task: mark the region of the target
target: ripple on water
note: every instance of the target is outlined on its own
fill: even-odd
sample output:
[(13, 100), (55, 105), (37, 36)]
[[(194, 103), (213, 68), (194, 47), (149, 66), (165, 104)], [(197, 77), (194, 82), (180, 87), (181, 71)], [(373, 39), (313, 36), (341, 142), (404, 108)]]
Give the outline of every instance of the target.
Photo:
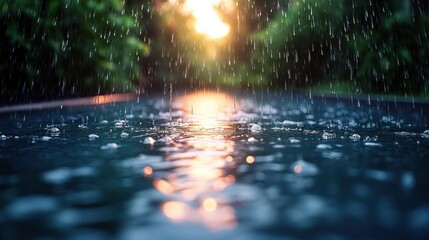
[(67, 236), (67, 240), (79, 240), (83, 239), (90, 240), (88, 239), (95, 240), (102, 240), (111, 239), (111, 236), (105, 232), (93, 229), (76, 229)]
[(319, 172), (319, 171), (318, 167), (314, 164), (307, 162), (301, 159), (297, 161), (293, 163), (292, 162), (291, 168), (292, 172), (293, 172), (298, 175), (307, 176), (313, 176), (318, 174)]
[(394, 134), (398, 136), (409, 137), (413, 137), (417, 135), (418, 134), (410, 132), (402, 131), (400, 132), (394, 132)]
[(53, 184), (62, 184), (68, 181), (72, 176), (71, 169), (67, 168), (61, 168), (53, 170), (47, 172), (43, 174), (43, 178), (45, 182)]
[(386, 181), (390, 181), (392, 179), (392, 175), (389, 172), (380, 170), (375, 170), (371, 169), (366, 171), (366, 176), (371, 179), (378, 180), (376, 181), (381, 181), (385, 182)]
[(300, 127), (304, 126), (304, 123), (302, 122), (293, 121), (289, 120), (284, 120), (282, 123), (283, 125), (288, 126), (293, 126)]
[(72, 178), (75, 177), (85, 177), (95, 175), (95, 169), (91, 167), (82, 167), (73, 169), (65, 167), (61, 168), (60, 168), (48, 171), (43, 174), (43, 178), (45, 182), (52, 184), (57, 184), (57, 185), (66, 183), (68, 181)]
[(66, 208), (56, 212), (55, 216), (53, 218), (53, 224), (60, 228), (74, 227), (91, 225), (108, 222), (118, 218), (118, 214), (112, 206), (104, 207), (80, 208)]
[(83, 206), (84, 205), (92, 205), (101, 202), (103, 199), (103, 195), (101, 191), (97, 190), (86, 190), (84, 191), (78, 191), (69, 193), (64, 196), (64, 199), (68, 204), (73, 205)]
[(319, 197), (314, 195), (302, 195), (289, 207), (284, 211), (284, 216), (288, 224), (293, 226), (299, 229), (306, 229), (310, 228), (314, 226), (320, 222), (332, 221), (332, 218), (337, 214), (333, 214), (333, 208), (328, 205), (326, 201)]
[(115, 143), (109, 143), (100, 147), (102, 148), (100, 149), (105, 150), (113, 150), (119, 148), (119, 145)]
[(408, 219), (408, 224), (410, 228), (420, 234), (423, 233), (427, 233), (427, 232), (429, 228), (429, 206), (427, 205), (417, 208), (410, 213)]
[(276, 154), (261, 156), (256, 156), (255, 159), (256, 157), (256, 162), (262, 162), (260, 163), (268, 162), (272, 162), (276, 160), (276, 159), (280, 159), (284, 156), (283, 155), (282, 153), (276, 153)]
[(46, 142), (52, 139), (52, 137), (46, 136), (42, 136), (41, 139), (41, 141), (45, 141)]
[(343, 157), (343, 153), (336, 151), (323, 151), (322, 154), (322, 156), (329, 159), (338, 160), (342, 158)]
[(332, 146), (328, 144), (318, 144), (316, 147), (316, 148), (321, 150), (332, 149)]
[(416, 180), (412, 172), (409, 171), (404, 173), (403, 174), (401, 178), (401, 184), (403, 188), (403, 189), (407, 190), (411, 190), (415, 186)]
[(392, 201), (388, 198), (382, 198), (378, 200), (378, 202), (375, 207), (376, 207), (377, 219), (380, 224), (385, 226), (386, 227), (392, 228), (398, 226), (400, 221), (400, 217), (398, 212), (396, 208), (393, 205)]
[(382, 147), (382, 144), (374, 142), (365, 142), (364, 144), (365, 146), (376, 147)]
[(165, 197), (161, 192), (154, 190), (156, 189), (147, 189), (149, 190), (144, 190), (135, 193), (128, 203), (126, 212), (128, 216), (133, 217), (141, 217), (149, 214), (153, 212), (153, 208), (152, 204), (155, 202), (160, 202), (167, 199)]
[(43, 195), (32, 195), (34, 196), (29, 196), (17, 198), (11, 203), (6, 207), (6, 213), (8, 217), (12, 219), (19, 220), (38, 216), (53, 212), (58, 209), (59, 205), (55, 198)]
[(263, 164), (258, 165), (258, 169), (265, 172), (265, 171), (282, 172), (286, 169), (285, 168), (284, 164), (276, 163), (272, 163), (268, 162)]
[(163, 162), (164, 158), (162, 156), (148, 155), (143, 155), (143, 154), (137, 157), (127, 159), (120, 162), (120, 166), (124, 167), (125, 168), (132, 168), (136, 170), (140, 173), (143, 168), (148, 165), (154, 167), (158, 166), (158, 164)]
[(286, 148), (286, 146), (282, 144), (273, 144), (272, 148), (273, 147), (275, 149), (282, 149)]

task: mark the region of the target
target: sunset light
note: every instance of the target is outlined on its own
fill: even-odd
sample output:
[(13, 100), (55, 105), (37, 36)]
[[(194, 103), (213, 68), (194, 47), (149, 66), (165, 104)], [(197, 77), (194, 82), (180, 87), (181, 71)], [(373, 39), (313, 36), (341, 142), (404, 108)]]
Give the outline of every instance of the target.
[[(183, 14), (192, 16), (192, 26), (196, 32), (207, 37), (211, 39), (219, 39), (227, 36), (230, 31), (230, 27), (221, 17), (220, 11), (230, 11), (233, 7), (231, 0), (185, 0), (181, 7)], [(170, 0), (171, 3), (177, 4), (178, 0)]]
[[(236, 179), (227, 168), (235, 168), (233, 153), (235, 153), (235, 143), (219, 134), (230, 134), (232, 122), (227, 117), (240, 108), (240, 104), (235, 104), (234, 98), (228, 94), (214, 91), (198, 91), (200, 92), (188, 93), (178, 98), (177, 103), (183, 110), (181, 121), (183, 125), (177, 129), (188, 133), (181, 138), (176, 138), (178, 148), (166, 148), (165, 153), (166, 163), (176, 166), (167, 171), (154, 171), (157, 169), (143, 169), (144, 175), (152, 177), (156, 173), (157, 178), (152, 182), (155, 190), (176, 201), (167, 201), (161, 206), (161, 210), (165, 216), (173, 222), (182, 222), (201, 223), (212, 231), (218, 231), (235, 228), (237, 221), (234, 208), (225, 200), (229, 199), (220, 197), (223, 191), (235, 183)], [(208, 193), (216, 193), (211, 197), (207, 197)]]

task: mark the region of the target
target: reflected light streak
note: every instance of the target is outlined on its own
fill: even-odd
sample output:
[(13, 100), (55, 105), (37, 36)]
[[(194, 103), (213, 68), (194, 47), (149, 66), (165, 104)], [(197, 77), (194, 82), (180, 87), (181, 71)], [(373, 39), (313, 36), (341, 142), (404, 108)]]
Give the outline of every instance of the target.
[(233, 166), (235, 146), (234, 142), (225, 138), (231, 128), (227, 115), (233, 112), (235, 104), (233, 98), (223, 93), (213, 92), (198, 92), (181, 97), (178, 102), (185, 114), (182, 119), (185, 125), (181, 127), (186, 137), (180, 142), (180, 146), (175, 150), (165, 151), (166, 155), (165, 160), (176, 163), (178, 167), (171, 169), (158, 179), (153, 182), (155, 189), (167, 196), (179, 200), (166, 202), (161, 206), (161, 210), (166, 217), (174, 222), (190, 222), (201, 223), (208, 228), (215, 231), (234, 228), (237, 222), (234, 209), (220, 200), (222, 195), (220, 192), (230, 185), (235, 183), (235, 176), (227, 174), (226, 167)]
[(130, 101), (138, 99), (138, 96), (134, 94), (111, 94), (107, 95), (99, 95), (92, 97), (63, 100), (45, 102), (29, 104), (17, 105), (10, 106), (0, 107), (0, 113), (3, 113), (20, 111), (43, 110), (53, 108), (73, 107), (91, 105), (99, 105), (120, 102)]
[[(181, 100), (187, 113), (188, 117), (195, 117), (202, 118), (202, 120), (205, 120), (213, 118), (224, 117), (228, 114), (233, 112), (234, 101), (233, 98), (226, 94), (215, 92), (208, 91), (204, 92), (198, 92), (184, 97)], [(202, 124), (203, 126), (208, 127), (213, 127), (208, 122), (197, 122)], [(214, 123), (218, 123), (218, 119), (215, 119)]]
[(161, 179), (158, 179), (154, 181), (154, 187), (159, 191), (167, 195), (173, 193), (175, 190), (174, 186), (170, 184), (170, 183), (166, 181)]
[(192, 177), (197, 178), (203, 180), (209, 180), (216, 179), (223, 175), (223, 171), (220, 169), (215, 169), (202, 166), (203, 167), (199, 166), (193, 165), (190, 170), (189, 173)]

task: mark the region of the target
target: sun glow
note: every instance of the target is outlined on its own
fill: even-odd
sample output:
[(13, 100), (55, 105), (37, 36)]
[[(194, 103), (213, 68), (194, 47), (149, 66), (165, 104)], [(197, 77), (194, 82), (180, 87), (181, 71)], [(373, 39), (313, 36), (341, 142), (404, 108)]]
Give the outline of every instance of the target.
[[(225, 11), (230, 11), (233, 7), (232, 0), (185, 0), (182, 6), (182, 11), (184, 14), (192, 16), (193, 20), (192, 25), (196, 32), (207, 37), (211, 39), (219, 39), (227, 36), (230, 31), (230, 27), (227, 23), (223, 21), (220, 14), (220, 10)], [(170, 0), (171, 3), (177, 4), (178, 0)]]
[(200, 124), (209, 127), (220, 124), (219, 119), (223, 118), (234, 111), (234, 99), (230, 96), (225, 94), (212, 91), (203, 91), (190, 94), (181, 99), (181, 101), (189, 117), (197, 118)]

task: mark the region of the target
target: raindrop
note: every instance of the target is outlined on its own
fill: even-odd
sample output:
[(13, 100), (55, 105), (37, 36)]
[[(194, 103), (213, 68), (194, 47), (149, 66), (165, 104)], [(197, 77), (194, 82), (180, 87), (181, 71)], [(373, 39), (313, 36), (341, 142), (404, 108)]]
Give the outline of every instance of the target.
[(113, 150), (119, 148), (119, 145), (115, 143), (109, 143), (101, 147), (102, 150)]
[(359, 141), (361, 138), (361, 136), (360, 135), (355, 133), (356, 134), (352, 134), (350, 137), (351, 140), (355, 141)]
[(49, 132), (49, 133), (53, 134), (57, 134), (61, 131), (56, 127), (53, 127), (48, 130)]
[(257, 142), (257, 139), (253, 138), (255, 137), (250, 137), (250, 139), (249, 137), (247, 141), (251, 143)]
[(254, 124), (252, 125), (250, 130), (253, 132), (259, 132), (263, 129), (262, 128), (261, 126), (257, 124)]
[(53, 138), (48, 136), (44, 136), (40, 139), (43, 141), (48, 141), (52, 139)]
[(335, 133), (331, 133), (325, 132), (322, 134), (322, 137), (324, 140), (328, 140), (336, 138), (336, 134)]
[(99, 136), (95, 134), (89, 134), (88, 136), (89, 140), (94, 140), (99, 138)]
[(154, 145), (156, 141), (154, 138), (150, 137), (146, 137), (143, 142), (145, 144), (147, 144)]

